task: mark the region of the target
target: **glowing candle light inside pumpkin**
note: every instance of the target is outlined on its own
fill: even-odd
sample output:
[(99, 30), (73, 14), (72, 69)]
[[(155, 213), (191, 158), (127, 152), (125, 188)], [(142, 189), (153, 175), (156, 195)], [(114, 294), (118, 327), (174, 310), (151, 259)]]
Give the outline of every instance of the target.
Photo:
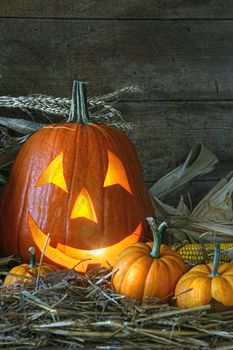
[(108, 167), (106, 177), (104, 183), (104, 187), (112, 186), (113, 185), (118, 184), (122, 186), (125, 190), (132, 194), (132, 191), (129, 184), (125, 170), (119, 158), (115, 155), (112, 152), (108, 151)]
[(95, 256), (100, 256), (104, 254), (105, 250), (105, 248), (101, 248), (99, 249), (93, 250), (89, 250), (86, 252)]
[[(109, 267), (109, 264), (112, 264), (115, 258), (124, 248), (133, 244), (137, 242), (142, 229), (141, 224), (139, 224), (135, 231), (127, 237), (121, 241), (111, 246), (104, 248), (97, 249), (86, 251), (88, 250), (77, 249), (61, 243), (58, 243), (56, 249), (50, 245), (50, 238), (45, 252), (45, 256), (58, 265), (62, 263), (63, 266), (70, 269), (76, 266), (76, 270), (80, 272), (86, 272), (87, 267), (90, 261), (85, 260), (94, 256), (96, 257), (94, 262), (100, 264), (104, 267)], [(38, 227), (30, 213), (28, 213), (28, 221), (29, 227), (33, 237), (35, 243), (41, 252), (42, 251), (46, 240), (46, 234)], [(77, 266), (77, 261), (84, 260), (84, 261)]]
[(76, 201), (72, 210), (71, 217), (71, 219), (74, 219), (79, 217), (83, 217), (88, 219), (96, 223), (98, 223), (93, 204), (89, 194), (87, 190), (83, 187)]

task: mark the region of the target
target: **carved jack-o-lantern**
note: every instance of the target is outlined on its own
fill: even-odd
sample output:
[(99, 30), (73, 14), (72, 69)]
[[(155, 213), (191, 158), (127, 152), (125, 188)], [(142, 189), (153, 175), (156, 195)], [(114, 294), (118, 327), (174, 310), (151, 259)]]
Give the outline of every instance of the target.
[(6, 254), (21, 253), (26, 261), (28, 247), (34, 244), (41, 253), (46, 239), (46, 233), (50, 233), (49, 242), (45, 252), (45, 259), (67, 268), (72, 268), (81, 260), (90, 258), (92, 261), (84, 261), (77, 265), (76, 270), (85, 272), (89, 264), (98, 264), (102, 266), (107, 266), (107, 262), (113, 263), (114, 259), (123, 249), (139, 240), (141, 233), (145, 234), (147, 230), (146, 216), (153, 215), (153, 208), (146, 188), (138, 159), (134, 147), (125, 134), (117, 129), (104, 125), (88, 124), (85, 85), (76, 81), (74, 85), (72, 104), (72, 111), (77, 117), (77, 123), (54, 124), (44, 127), (32, 135), (21, 149), (15, 161), (9, 180), (2, 197), (0, 211), (0, 223), (2, 251)]

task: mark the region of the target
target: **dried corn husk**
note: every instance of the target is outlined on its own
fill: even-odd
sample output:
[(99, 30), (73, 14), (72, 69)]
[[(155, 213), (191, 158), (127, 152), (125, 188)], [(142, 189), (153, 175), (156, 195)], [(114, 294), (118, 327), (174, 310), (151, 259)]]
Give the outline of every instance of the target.
[(218, 182), (209, 192), (199, 203), (192, 212), (192, 216), (201, 219), (205, 219), (213, 221), (232, 221), (233, 217), (232, 204), (233, 180), (233, 172), (232, 172)]
[(172, 195), (184, 187), (194, 179), (201, 175), (207, 174), (214, 169), (215, 165), (218, 161), (216, 156), (202, 144), (196, 144), (191, 150), (187, 158), (184, 163), (164, 176), (153, 185), (150, 189), (151, 194), (154, 198), (158, 199), (163, 200)]
[[(161, 216), (169, 223), (169, 227), (168, 231), (174, 236), (177, 241), (181, 242), (185, 240), (191, 242), (229, 242), (233, 241), (233, 212), (232, 203), (233, 181), (233, 171), (218, 182), (191, 212), (185, 203), (182, 196), (177, 209), (171, 206), (162, 202), (160, 198), (166, 198), (169, 194), (173, 194), (196, 177), (206, 173), (212, 169), (217, 161), (216, 157), (202, 145), (197, 146), (192, 149), (184, 164), (172, 171), (161, 179), (150, 189), (155, 207), (156, 216)], [(229, 249), (226, 253), (233, 258), (233, 249)], [(191, 157), (192, 154), (196, 154), (196, 157)], [(195, 160), (189, 163), (190, 158)]]
[(164, 217), (169, 224), (169, 232), (179, 241), (187, 240), (191, 242), (229, 242), (233, 241), (233, 213), (231, 196), (233, 191), (233, 172), (232, 172), (217, 183), (211, 190), (199, 203), (191, 213), (182, 198), (177, 208), (176, 209), (163, 203), (155, 198), (154, 200), (155, 212)]
[[(206, 241), (213, 242), (217, 241), (222, 242), (228, 242), (233, 241), (233, 220), (232, 222), (233, 215), (231, 195), (233, 191), (233, 171), (231, 173), (217, 183), (211, 190), (200, 202), (190, 214), (170, 216), (170, 232), (174, 229), (183, 232), (187, 236), (187, 234), (191, 241)], [(175, 234), (176, 239), (179, 239), (179, 234)]]
[(39, 123), (32, 121), (28, 121), (28, 120), (12, 118), (0, 117), (0, 125), (4, 127), (6, 127), (15, 131), (19, 132), (20, 134), (27, 135), (32, 133), (44, 126), (46, 124)]

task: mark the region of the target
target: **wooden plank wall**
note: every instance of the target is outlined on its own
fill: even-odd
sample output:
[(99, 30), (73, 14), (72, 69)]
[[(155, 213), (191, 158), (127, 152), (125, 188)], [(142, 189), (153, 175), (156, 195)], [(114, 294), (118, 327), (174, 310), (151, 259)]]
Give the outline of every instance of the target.
[(195, 142), (202, 142), (218, 156), (220, 163), (214, 172), (193, 184), (193, 195), (198, 198), (221, 177), (233, 168), (233, 145), (232, 140), (233, 120), (233, 0), (129, 0), (39, 0), (1, 0), (0, 15), (0, 95), (24, 95), (34, 93), (41, 93), (58, 96), (69, 96), (73, 79), (82, 79), (89, 82), (89, 94), (94, 95), (110, 92), (130, 84), (136, 84), (143, 90), (142, 94), (129, 96), (122, 101), (121, 107), (125, 114), (125, 119), (135, 123), (133, 138), (139, 152), (148, 186), (181, 162)]

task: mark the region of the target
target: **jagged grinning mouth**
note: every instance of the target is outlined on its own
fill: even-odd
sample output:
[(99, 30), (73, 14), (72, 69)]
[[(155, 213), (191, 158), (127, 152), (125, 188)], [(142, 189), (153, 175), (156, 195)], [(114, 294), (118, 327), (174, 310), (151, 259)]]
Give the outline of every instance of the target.
[[(142, 229), (142, 224), (140, 223), (137, 227), (135, 231), (120, 242), (110, 246), (98, 249), (92, 250), (85, 250), (73, 248), (67, 245), (61, 244), (63, 243), (58, 243), (56, 249), (50, 245), (50, 238), (48, 239), (48, 243), (45, 252), (45, 256), (53, 262), (68, 269), (76, 268), (74, 269), (79, 272), (86, 272), (88, 268), (88, 265), (92, 264), (99, 265), (103, 267), (108, 267), (114, 263), (114, 258), (125, 248), (137, 242), (139, 239)], [(47, 236), (38, 226), (29, 211), (28, 214), (28, 225), (34, 241), (38, 249), (42, 252), (46, 241)]]

